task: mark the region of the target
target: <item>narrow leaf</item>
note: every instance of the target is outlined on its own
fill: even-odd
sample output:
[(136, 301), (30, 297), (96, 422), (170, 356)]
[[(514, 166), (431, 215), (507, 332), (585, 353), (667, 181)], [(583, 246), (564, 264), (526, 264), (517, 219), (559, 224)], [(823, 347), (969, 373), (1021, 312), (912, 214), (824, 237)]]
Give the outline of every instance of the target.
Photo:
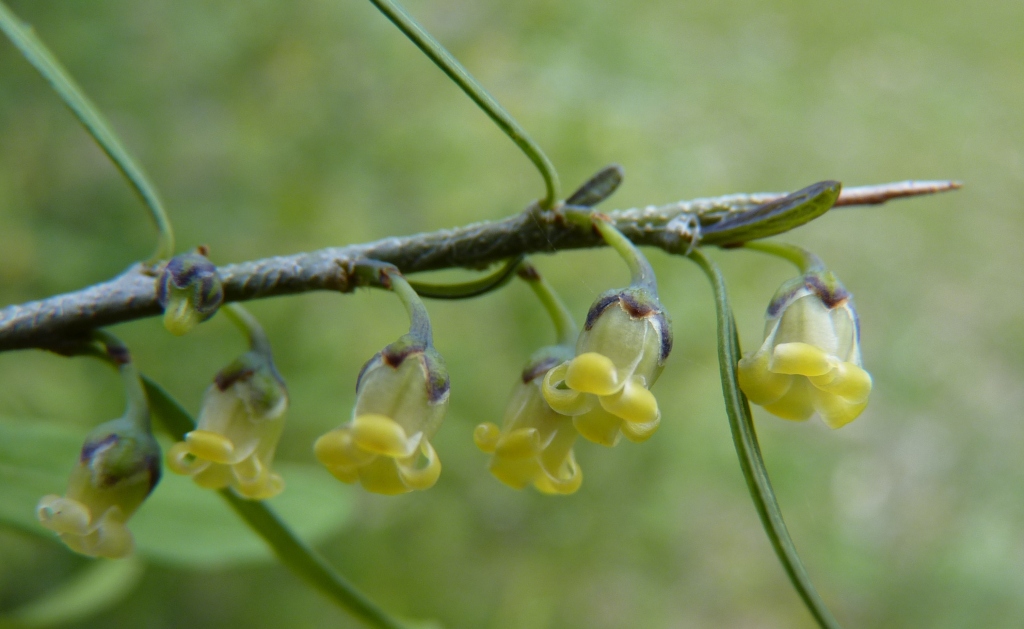
[(736, 369), (741, 355), (738, 336), (723, 277), (719, 268), (698, 249), (689, 255), (706, 274), (714, 290), (718, 328), (718, 352), (725, 404), (740, 465), (753, 501), (768, 537), (783, 567), (808, 610), (823, 629), (840, 629), (838, 624), (815, 589), (802, 563), (786, 526), (763, 460), (748, 401), (739, 388)]
[(171, 226), (155, 189), (142, 169), (131, 156), (103, 116), (41, 40), (37, 37), (32, 28), (16, 17), (4, 3), (0, 0), (0, 29), (19, 50), (28, 62), (36, 68), (124, 176), (146, 206), (159, 232), (157, 247), (150, 264), (173, 256), (174, 240)]
[(522, 127), (472, 75), (452, 55), (395, 0), (369, 0), (457, 85), (506, 134), (535, 165), (545, 182), (546, 196), (541, 202), (542, 209), (552, 209), (559, 196), (559, 178), (552, 163), (540, 147)]
[(602, 169), (581, 186), (565, 201), (566, 205), (585, 207), (591, 207), (595, 206), (612, 195), (621, 184), (624, 176), (624, 169), (619, 164), (612, 164)]
[(762, 204), (750, 209), (724, 218), (718, 222), (703, 227), (701, 233), (701, 243), (723, 246), (737, 245), (747, 241), (768, 237), (788, 231), (820, 216), (829, 210), (835, 203), (841, 193), (841, 183), (834, 181), (822, 181), (778, 199)]

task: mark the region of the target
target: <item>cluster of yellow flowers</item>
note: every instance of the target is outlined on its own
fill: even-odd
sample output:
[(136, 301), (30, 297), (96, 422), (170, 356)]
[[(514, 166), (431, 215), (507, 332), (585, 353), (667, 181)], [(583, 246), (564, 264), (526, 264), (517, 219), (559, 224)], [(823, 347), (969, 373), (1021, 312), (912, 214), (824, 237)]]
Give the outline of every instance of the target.
[[(587, 218), (626, 261), (634, 275), (628, 287), (604, 292), (591, 306), (581, 333), (550, 287), (528, 263), (521, 263), (518, 273), (536, 293), (554, 321), (560, 342), (534, 353), (514, 389), (501, 425), (483, 422), (474, 430), (474, 443), (490, 456), (489, 469), (498, 480), (518, 490), (530, 485), (546, 494), (571, 494), (580, 488), (583, 476), (573, 451), (578, 437), (606, 446), (615, 446), (623, 436), (634, 442), (646, 441), (657, 430), (662, 416), (651, 389), (661, 372), (672, 347), (671, 323), (659, 300), (652, 268), (639, 250), (599, 214)], [(318, 438), (314, 454), (334, 477), (380, 494), (399, 494), (434, 486), (442, 469), (432, 442), (448, 408), (449, 380), (444, 361), (433, 347), (429, 317), (414, 288), (392, 267), (375, 267), (410, 312), (410, 331), (370, 359), (359, 374), (352, 419)], [(748, 399), (783, 419), (806, 420), (817, 412), (828, 426), (838, 428), (855, 419), (866, 406), (873, 381), (861, 365), (858, 318), (849, 292), (815, 257), (805, 251), (801, 275), (783, 284), (767, 307), (764, 343), (737, 364), (738, 383)], [(288, 394), (261, 328), (244, 310), (231, 304), (222, 309), (250, 336), (250, 350), (217, 374), (203, 401), (197, 427), (168, 451), (167, 467), (207, 488), (231, 488), (240, 496), (261, 501), (284, 490), (283, 478), (272, 470), (272, 458), (283, 429)], [(126, 353), (118, 360), (130, 401), (126, 416), (98, 427), (87, 439), (65, 496), (46, 495), (37, 506), (38, 519), (75, 551), (92, 556), (120, 557), (132, 552), (133, 538), (124, 524), (151, 491), (159, 477), (159, 449), (149, 430), (149, 413), (142, 387)], [(172, 299), (193, 299), (189, 285), (170, 292)], [(796, 251), (791, 246), (757, 245), (766, 251)]]

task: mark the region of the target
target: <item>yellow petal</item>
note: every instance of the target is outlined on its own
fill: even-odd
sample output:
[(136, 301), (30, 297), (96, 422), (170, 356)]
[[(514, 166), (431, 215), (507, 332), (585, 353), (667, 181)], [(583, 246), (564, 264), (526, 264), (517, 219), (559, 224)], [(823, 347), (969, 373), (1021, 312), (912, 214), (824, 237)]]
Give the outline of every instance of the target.
[(833, 361), (827, 353), (815, 346), (806, 343), (795, 342), (779, 344), (774, 347), (768, 369), (776, 373), (809, 376), (818, 376), (828, 373), (832, 368)]
[(621, 425), (621, 429), (624, 436), (633, 443), (640, 443), (645, 441), (651, 437), (660, 425), (660, 416), (647, 423), (623, 422)]
[(558, 413), (571, 416), (578, 415), (588, 412), (593, 406), (593, 396), (586, 395), (569, 388), (561, 388), (570, 363), (566, 362), (548, 371), (545, 376), (542, 388), (542, 394), (545, 400), (552, 409)]
[(235, 490), (242, 496), (252, 500), (265, 500), (274, 497), (283, 491), (284, 487), (284, 482), (282, 477), (276, 473), (268, 473), (259, 477), (257, 481), (250, 483), (239, 481), (236, 485)]
[(574, 417), (573, 422), (579, 434), (589, 441), (610, 447), (616, 445), (621, 435), (619, 428), (624, 422), (619, 418), (609, 413), (602, 408), (596, 407), (588, 413)]
[(205, 430), (194, 430), (184, 435), (189, 448), (190, 453), (199, 458), (216, 463), (229, 464), (233, 462), (232, 457), (234, 453), (234, 445), (231, 440), (217, 433)]
[(619, 392), (612, 395), (599, 397), (600, 405), (607, 411), (627, 422), (647, 424), (658, 419), (660, 415), (656, 398), (645, 386), (641, 378), (633, 376)]
[(495, 454), (504, 458), (513, 459), (520, 459), (534, 457), (540, 450), (540, 440), (538, 431), (534, 428), (522, 428), (511, 431), (499, 440), (495, 450)]
[(514, 489), (521, 490), (536, 479), (541, 470), (536, 459), (513, 459), (495, 455), (488, 466), (490, 470), (497, 480)]
[(767, 411), (781, 418), (796, 421), (801, 421), (809, 419), (815, 411), (812, 398), (812, 386), (803, 378), (794, 379), (791, 389), (779, 400), (771, 404), (762, 405)]
[(416, 456), (400, 461), (396, 461), (397, 469), (400, 477), (409, 490), (424, 490), (433, 486), (439, 478), (441, 471), (441, 465), (434, 449), (427, 439), (422, 439), (419, 450), (425, 460), (424, 464), (418, 467), (416, 465)]
[(46, 495), (39, 502), (36, 511), (38, 519), (43, 526), (56, 532), (80, 535), (84, 535), (89, 531), (91, 520), (91, 515), (87, 506), (76, 500), (70, 499), (56, 495)]
[(193, 474), (193, 481), (201, 487), (209, 489), (221, 489), (229, 486), (234, 479), (230, 466), (222, 464), (207, 464), (207, 466)]
[(822, 376), (809, 378), (810, 382), (822, 391), (842, 397), (847, 403), (860, 403), (866, 401), (872, 388), (872, 380), (870, 375), (862, 368), (852, 363), (846, 362), (839, 362), (829, 373)]
[(496, 424), (488, 422), (479, 424), (475, 429), (473, 435), (475, 443), (480, 450), (486, 453), (493, 453), (497, 444), (500, 434), (500, 430)]
[(787, 374), (775, 373), (768, 369), (769, 355), (766, 351), (741, 359), (738, 364), (737, 373), (739, 386), (744, 393), (751, 402), (758, 405), (763, 405), (777, 402), (789, 389), (793, 380), (793, 376)]
[(411, 454), (411, 449), (409, 441), (404, 430), (399, 424), (389, 417), (377, 414), (366, 414), (355, 418), (352, 423), (352, 439), (357, 446), (366, 451), (391, 457), (405, 457)]
[(116, 507), (112, 507), (104, 515), (96, 532), (97, 536), (91, 555), (114, 559), (126, 557), (134, 551), (134, 543), (133, 536), (121, 520), (119, 511)]
[(614, 393), (620, 389), (622, 385), (618, 380), (617, 371), (611, 359), (601, 354), (594, 352), (587, 352), (577, 356), (570, 361), (565, 376), (565, 382), (568, 387), (576, 391), (602, 396)]
[(191, 453), (188, 443), (181, 441), (172, 445), (167, 454), (166, 459), (167, 467), (172, 471), (178, 474), (185, 475), (190, 475), (199, 471), (210, 463), (197, 458)]
[(388, 457), (378, 457), (369, 463), (358, 468), (359, 480), (364, 489), (371, 492), (387, 495), (394, 495), (407, 493), (411, 490), (400, 476), (396, 464), (396, 460)]
[(583, 478), (582, 472), (576, 462), (574, 453), (570, 451), (563, 466), (558, 475), (552, 475), (542, 468), (534, 483), (535, 487), (543, 493), (552, 494), (568, 495), (577, 491), (581, 485)]
[(840, 428), (858, 417), (868, 404), (866, 399), (860, 402), (852, 403), (837, 395), (821, 391), (816, 391), (814, 397), (814, 405), (825, 424), (834, 429)]

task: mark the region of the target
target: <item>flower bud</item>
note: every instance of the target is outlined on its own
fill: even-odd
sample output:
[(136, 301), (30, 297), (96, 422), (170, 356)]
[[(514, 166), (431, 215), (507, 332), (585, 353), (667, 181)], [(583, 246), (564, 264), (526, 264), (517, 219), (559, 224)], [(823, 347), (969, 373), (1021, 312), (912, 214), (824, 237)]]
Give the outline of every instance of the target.
[(655, 398), (649, 389), (660, 374), (672, 346), (670, 322), (657, 297), (644, 287), (635, 286), (605, 293), (592, 306), (577, 344), (575, 357), (550, 370), (545, 376), (542, 388), (544, 398), (556, 412), (574, 417), (574, 425), (582, 436), (599, 444), (613, 446), (623, 434), (632, 441), (641, 442), (650, 437), (660, 424), (660, 412)]
[(168, 261), (158, 281), (158, 301), (164, 309), (164, 325), (171, 333), (179, 336), (184, 335), (200, 323), (214, 315), (223, 301), (223, 289), (215, 266), (200, 252), (177, 255)]
[(356, 403), (351, 421), (321, 436), (314, 445), (315, 456), (338, 479), (347, 483), (360, 482), (367, 491), (392, 495), (432, 487), (439, 477), (441, 466), (430, 440), (438, 430), (447, 409), (449, 393), (449, 380), (443, 359), (431, 346), (409, 334), (391, 344), (365, 364), (358, 378)]
[(284, 416), (288, 403), (287, 390), (267, 352), (249, 351), (216, 375), (214, 382), (205, 393), (196, 429), (186, 434), (184, 441), (174, 444), (168, 453), (167, 466), (176, 473), (192, 476), (194, 481), (202, 487), (218, 489), (230, 486), (243, 497), (262, 500), (279, 494), (285, 486), (282, 477), (271, 470), (272, 459), (284, 425)]
[(542, 395), (543, 378), (552, 368), (572, 358), (572, 349), (562, 346), (552, 346), (538, 351), (522, 373), (521, 382), (517, 384), (505, 412), (502, 428), (492, 423), (482, 423), (475, 428), (474, 439), (480, 450), (492, 454), (489, 468), (494, 476), (510, 487), (521, 489), (532, 483), (541, 492), (551, 494), (571, 494), (581, 486), (582, 474), (575, 460), (573, 448), (577, 435), (572, 418), (552, 410)]
[(829, 271), (812, 270), (784, 284), (775, 295), (766, 313), (765, 340), (758, 350), (740, 360), (738, 367), (739, 385), (750, 401), (785, 419), (806, 420), (816, 411), (829, 427), (838, 428), (855, 419), (866, 407), (872, 384), (871, 377), (862, 367), (859, 343), (859, 323), (851, 296), (835, 276)]
[(84, 555), (95, 557), (120, 558), (130, 554), (134, 547), (133, 537), (125, 524), (156, 485), (160, 477), (160, 453), (158, 444), (150, 433), (127, 416), (101, 425), (87, 436), (64, 496), (46, 495), (37, 505), (37, 517), (43, 526), (54, 531), (69, 548)]

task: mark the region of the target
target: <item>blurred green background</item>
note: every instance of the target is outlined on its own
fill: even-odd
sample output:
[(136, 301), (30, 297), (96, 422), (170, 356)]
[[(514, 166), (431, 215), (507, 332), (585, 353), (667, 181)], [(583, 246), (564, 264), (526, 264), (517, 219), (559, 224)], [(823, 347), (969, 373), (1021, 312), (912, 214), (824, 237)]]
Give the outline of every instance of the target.
[[(756, 411), (763, 447), (790, 530), (822, 595), (846, 627), (1019, 627), (1024, 617), (1024, 330), (1019, 276), (1024, 232), (1024, 4), (1017, 0), (639, 2), (410, 0), (407, 6), (517, 117), (555, 161), (567, 192), (607, 162), (621, 162), (628, 176), (608, 209), (744, 191), (791, 190), (825, 178), (855, 185), (910, 179), (955, 178), (966, 184), (958, 193), (832, 213), (787, 237), (820, 254), (858, 298), (865, 365), (876, 379), (871, 404), (859, 420), (835, 433), (817, 421), (794, 425)], [(445, 470), (436, 488), (388, 498), (341, 486), (312, 465), (311, 441), (349, 417), (357, 372), (364, 361), (405, 330), (404, 313), (388, 293), (311, 294), (250, 304), (269, 332), (293, 401), (279, 455), (294, 497), (282, 508), (339, 570), (394, 613), (455, 628), (812, 627), (768, 545), (735, 460), (717, 378), (711, 292), (694, 264), (651, 251), (675, 330), (676, 348), (656, 391), (665, 417), (659, 432), (647, 444), (576, 448), (586, 478), (578, 494), (560, 499), (511, 490), (490, 477), (470, 435), (477, 422), (500, 420), (506, 396), (529, 353), (553, 337), (541, 310), (523, 285), (468, 302), (432, 304), (437, 342), (452, 371), (451, 411), (435, 443)], [(437, 229), (515, 213), (542, 193), (540, 178), (508, 139), (366, 1), (233, 2), (96, 0), (86, 3), (11, 0), (104, 111), (162, 192), (183, 250), (206, 243), (215, 262), (225, 263)], [(18, 303), (102, 281), (152, 252), (152, 226), (126, 184), (32, 68), (4, 40), (0, 45), (0, 303)], [(126, 597), (67, 627), (355, 627), (355, 622), (270, 560), (215, 500), (171, 479), (156, 491), (165, 516), (136, 519), (152, 535), (142, 572), (123, 576)], [(0, 417), (12, 435), (86, 428), (123, 412), (116, 375), (94, 361), (18, 351), (0, 356)], [(219, 317), (183, 339), (170, 337), (155, 318), (117, 327), (141, 365), (194, 412), (212, 375), (244, 348), (235, 331)], [(21, 608), (90, 566), (47, 537), (0, 526), (0, 615)], [(791, 268), (753, 252), (711, 252), (727, 273), (746, 348), (759, 344), (764, 306)], [(536, 262), (581, 319), (596, 293), (626, 281), (625, 269), (609, 250), (539, 256)], [(5, 442), (0, 466), (47, 456)], [(63, 473), (44, 489), (63, 492)], [(18, 491), (0, 486), (0, 503)]]

